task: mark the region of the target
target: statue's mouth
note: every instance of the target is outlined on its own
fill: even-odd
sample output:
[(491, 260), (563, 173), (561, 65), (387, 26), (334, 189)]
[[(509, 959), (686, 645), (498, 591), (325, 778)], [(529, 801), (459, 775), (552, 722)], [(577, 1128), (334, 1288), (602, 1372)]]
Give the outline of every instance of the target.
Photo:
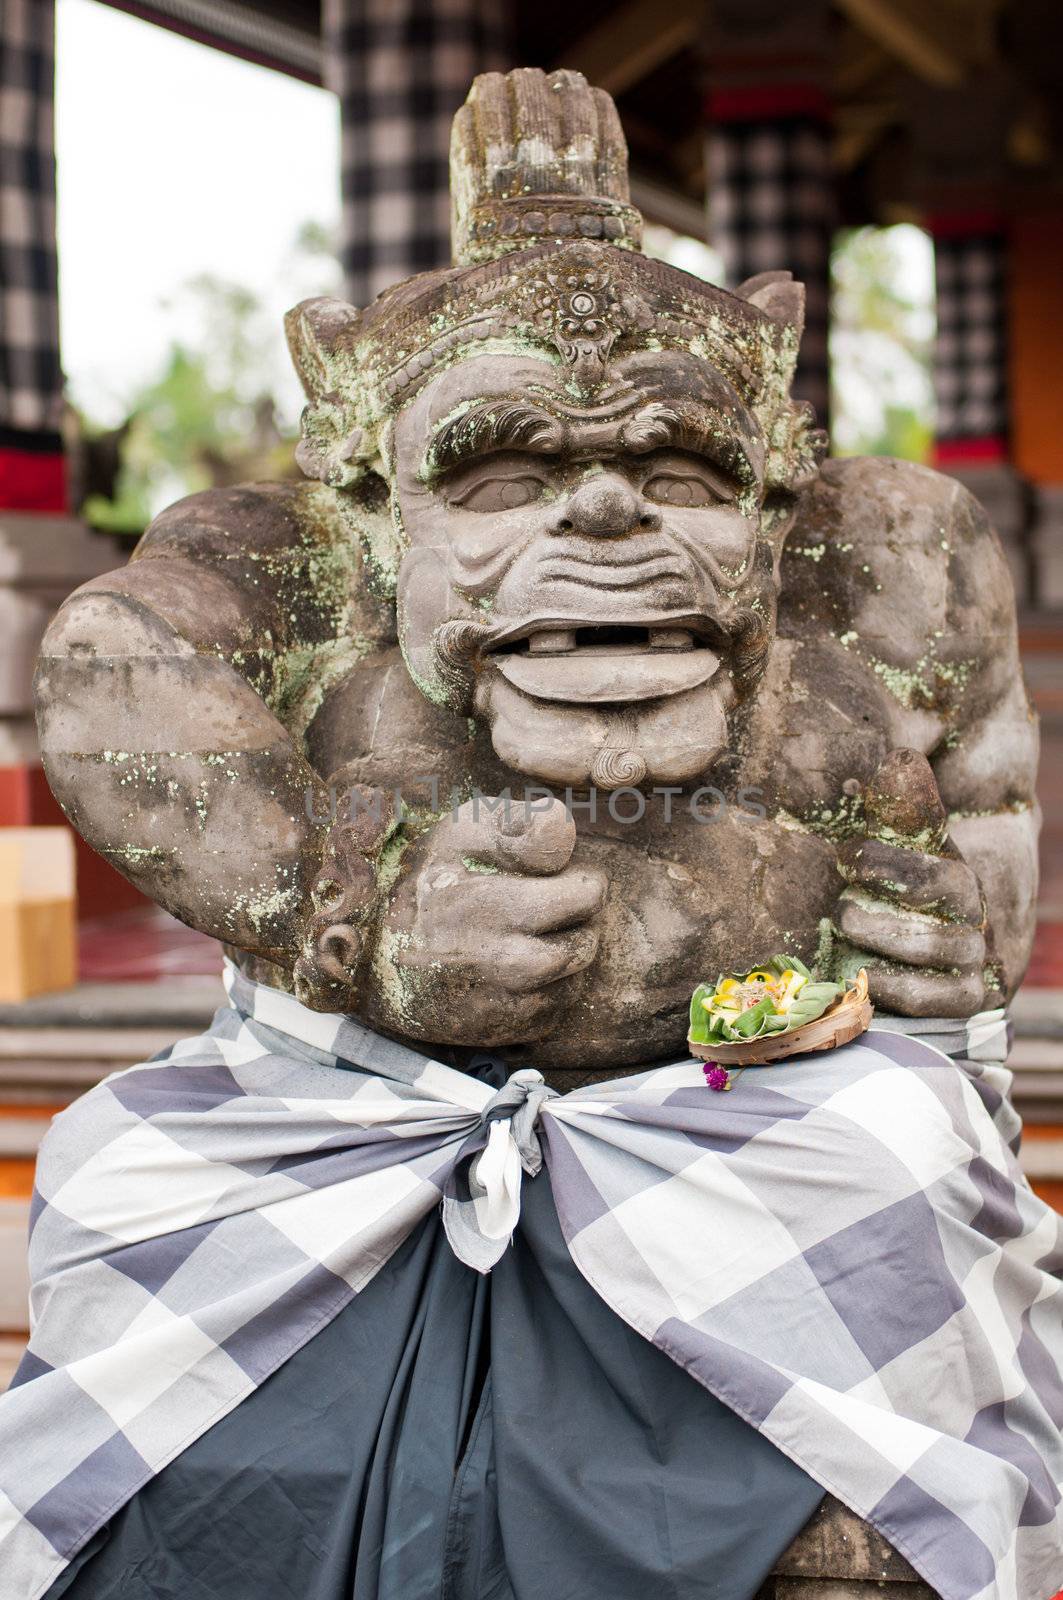
[(721, 666), (721, 656), (711, 645), (721, 643), (703, 615), (649, 616), (645, 621), (601, 624), (570, 616), (539, 619), (494, 634), (481, 645), (481, 653), (508, 682), (523, 692), (540, 700), (588, 703), (615, 703), (673, 696), (706, 683)]

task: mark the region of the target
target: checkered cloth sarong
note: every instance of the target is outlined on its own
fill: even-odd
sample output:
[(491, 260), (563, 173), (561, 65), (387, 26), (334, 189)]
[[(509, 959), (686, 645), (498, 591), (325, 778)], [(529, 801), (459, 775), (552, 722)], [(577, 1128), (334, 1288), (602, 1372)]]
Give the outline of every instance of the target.
[(1063, 1221), (1033, 1195), (1014, 1161), (1000, 1013), (953, 1025), (969, 1058), (959, 1064), (927, 1042), (883, 1029), (835, 1052), (743, 1073), (728, 1094), (707, 1090), (699, 1063), (686, 1062), (557, 1097), (529, 1070), (497, 1090), (335, 1016), (321, 1015), (229, 971), (230, 1000), (205, 1035), (179, 1043), (158, 1060), (112, 1076), (57, 1118), (42, 1147), (31, 1246), (34, 1327), (29, 1352), (0, 1408), (0, 1590), (7, 1600), (36, 1600), (83, 1542), (143, 1484), (236, 1405), (342, 1309), (440, 1200), (450, 1244), (466, 1263), (485, 1271), (505, 1248), (519, 1217), (521, 1173), (545, 1158), (563, 1231), (575, 1265), (609, 1306), (889, 1539), (945, 1600), (1044, 1600), (1063, 1581), (1063, 1381)]
[(53, 116), (54, 72), (54, 6), (51, 0), (0, 0), (0, 444), (11, 429), (35, 432), (59, 430), (62, 418), (62, 380), (59, 353)]

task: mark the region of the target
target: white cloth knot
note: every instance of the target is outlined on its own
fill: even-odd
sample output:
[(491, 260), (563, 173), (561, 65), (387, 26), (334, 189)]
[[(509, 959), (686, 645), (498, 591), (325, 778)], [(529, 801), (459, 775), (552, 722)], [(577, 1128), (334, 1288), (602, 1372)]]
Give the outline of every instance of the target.
[(523, 1169), (534, 1177), (541, 1169), (542, 1157), (536, 1126), (543, 1101), (557, 1096), (557, 1092), (548, 1086), (538, 1069), (529, 1068), (516, 1071), (493, 1096), (480, 1114), (480, 1123), (485, 1127), (496, 1122), (508, 1120), (510, 1124), (509, 1132), (518, 1151)]
[(445, 1230), (454, 1253), (468, 1265), (481, 1272), (490, 1271), (508, 1245), (519, 1220), (522, 1170), (535, 1177), (541, 1169), (543, 1158), (537, 1127), (544, 1103), (558, 1093), (547, 1086), (540, 1071), (529, 1068), (516, 1071), (490, 1098), (479, 1112), (479, 1128), (465, 1159), (460, 1160), (444, 1193), (443, 1212)]

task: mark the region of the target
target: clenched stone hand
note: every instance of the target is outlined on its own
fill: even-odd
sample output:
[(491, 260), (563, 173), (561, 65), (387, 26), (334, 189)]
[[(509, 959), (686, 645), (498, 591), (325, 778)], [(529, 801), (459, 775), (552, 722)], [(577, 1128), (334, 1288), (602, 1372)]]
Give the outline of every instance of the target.
[(600, 941), (595, 919), (605, 903), (607, 883), (603, 873), (569, 864), (577, 840), (574, 822), (559, 800), (497, 801), (478, 797), (446, 816), (411, 847), (412, 858), (381, 932), (377, 966), (381, 976), (382, 1024), (414, 1032), (426, 1031), (442, 1003), (455, 1020), (455, 1042), (482, 1046), (535, 1038), (545, 1031), (562, 1000), (557, 993), (594, 961)]
[(986, 980), (986, 905), (979, 879), (947, 838), (947, 818), (929, 762), (915, 750), (900, 749), (885, 760), (863, 794), (870, 837), (847, 841), (839, 851), (839, 868), (849, 885), (839, 899), (835, 928), (856, 951), (841, 955), (846, 971), (858, 964), (866, 966), (872, 997), (881, 1005), (916, 1015), (968, 1015), (990, 1001), (995, 984)]

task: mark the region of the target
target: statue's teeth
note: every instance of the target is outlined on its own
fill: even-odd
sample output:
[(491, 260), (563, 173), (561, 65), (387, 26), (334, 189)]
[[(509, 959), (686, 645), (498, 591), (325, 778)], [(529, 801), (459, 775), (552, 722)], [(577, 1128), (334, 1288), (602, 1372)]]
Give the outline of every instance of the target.
[(528, 648), (530, 654), (558, 654), (573, 651), (576, 647), (576, 630), (563, 630), (544, 630), (531, 634), (528, 639)]
[(694, 642), (692, 633), (686, 630), (672, 629), (650, 629), (648, 637), (648, 643), (651, 650), (688, 651), (693, 649)]

